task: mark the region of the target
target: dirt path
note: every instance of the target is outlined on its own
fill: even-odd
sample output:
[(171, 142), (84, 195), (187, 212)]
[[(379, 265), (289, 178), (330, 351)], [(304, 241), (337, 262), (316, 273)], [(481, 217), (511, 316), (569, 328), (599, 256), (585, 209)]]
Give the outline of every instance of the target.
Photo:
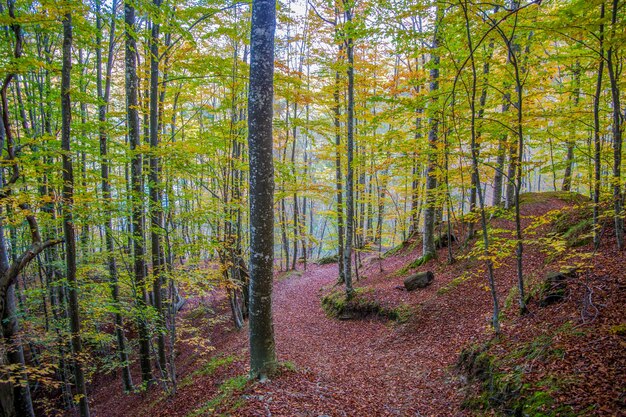
[[(445, 339), (457, 324), (441, 322), (439, 328), (415, 327), (387, 322), (377, 319), (361, 321), (342, 321), (330, 319), (323, 314), (320, 302), (320, 288), (335, 283), (337, 265), (313, 266), (300, 277), (294, 276), (276, 285), (274, 303), (276, 335), (279, 359), (295, 363), (298, 368), (308, 371), (316, 383), (313, 392), (288, 392), (286, 387), (276, 390), (277, 395), (292, 397), (282, 399), (294, 404), (293, 415), (458, 415), (458, 401), (453, 382), (448, 380), (446, 369), (453, 361), (456, 345), (453, 340), (446, 346)], [(275, 395), (269, 385), (270, 396)], [(320, 396), (320, 401), (315, 401), (315, 395)], [(247, 407), (248, 412), (253, 412), (253, 407)], [(309, 401), (292, 401), (304, 398)]]

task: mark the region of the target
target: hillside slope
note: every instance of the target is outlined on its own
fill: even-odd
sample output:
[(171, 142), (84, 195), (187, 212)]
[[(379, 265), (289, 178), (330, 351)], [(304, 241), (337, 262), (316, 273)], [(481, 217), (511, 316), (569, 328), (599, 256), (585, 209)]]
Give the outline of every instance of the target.
[[(503, 307), (501, 336), (495, 340), (489, 321), (492, 305), (482, 262), (473, 257), (470, 244), (462, 251), (458, 243), (452, 248), (457, 262), (447, 265), (447, 248), (440, 249), (439, 257), (418, 268), (436, 274), (432, 285), (410, 293), (398, 288), (404, 278), (414, 270), (408, 265), (421, 254), (411, 243), (387, 258), (365, 257), (357, 285), (363, 298), (389, 309), (401, 311), (400, 320), (387, 320), (372, 314), (360, 320), (340, 320), (328, 317), (321, 308), (321, 298), (330, 292), (337, 279), (336, 265), (312, 266), (305, 272), (276, 280), (274, 298), (276, 341), (282, 371), (274, 380), (263, 384), (246, 382), (247, 332), (230, 330), (224, 297), (203, 301), (216, 309), (203, 317), (211, 319), (206, 336), (215, 349), (205, 356), (196, 354), (188, 345), (180, 344), (178, 360), (180, 377), (178, 394), (168, 399), (159, 388), (126, 397), (105, 377), (95, 385), (94, 416), (199, 416), (203, 415), (280, 416), (340, 416), (389, 415), (452, 416), (488, 413), (520, 415), (626, 415), (626, 314), (624, 306), (626, 295), (623, 254), (615, 252), (610, 226), (605, 229), (601, 249), (594, 253), (581, 224), (585, 219), (585, 200), (557, 194), (528, 195), (522, 209), (526, 239), (524, 265), (530, 297), (528, 315), (518, 315), (515, 299), (515, 260), (507, 239), (514, 225), (505, 213), (495, 213), (490, 225), (500, 240), (496, 277), (499, 300)], [(546, 306), (540, 304), (545, 295), (541, 290), (546, 272), (569, 268), (579, 271), (568, 278), (563, 300)], [(187, 306), (184, 320), (198, 320), (198, 315), (210, 310), (197, 300)]]

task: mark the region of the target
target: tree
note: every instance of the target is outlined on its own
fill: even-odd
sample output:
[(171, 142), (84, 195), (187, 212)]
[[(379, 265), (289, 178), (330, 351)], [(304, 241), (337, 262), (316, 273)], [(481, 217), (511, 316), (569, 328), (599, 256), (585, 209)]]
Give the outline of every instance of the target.
[(353, 295), (352, 276), (352, 249), (354, 237), (354, 204), (354, 124), (355, 120), (354, 109), (354, 41), (353, 14), (354, 6), (351, 0), (343, 0), (344, 7), (346, 31), (346, 40), (348, 88), (347, 111), (347, 172), (345, 185), (346, 189), (346, 225), (345, 229), (346, 233), (343, 255), (343, 261), (344, 271), (343, 278), (345, 282), (346, 293), (347, 299)]
[(152, 379), (152, 375), (150, 355), (150, 342), (146, 316), (147, 300), (145, 276), (146, 272), (144, 240), (143, 189), (142, 166), (142, 159), (139, 148), (141, 144), (140, 140), (138, 102), (138, 84), (136, 55), (137, 51), (135, 13), (134, 5), (126, 0), (124, 4), (125, 10), (125, 44), (126, 116), (131, 155), (131, 175), (132, 191), (130, 199), (132, 206), (131, 218), (134, 268), (134, 289), (137, 306), (136, 321), (139, 331), (140, 362), (142, 379), (142, 383), (149, 383)]
[(69, 310), (71, 334), (71, 343), (74, 362), (74, 374), (81, 417), (86, 417), (90, 416), (83, 366), (81, 362), (82, 346), (80, 331), (80, 323), (76, 273), (76, 244), (72, 208), (74, 200), (74, 184), (73, 165), (71, 151), (71, 100), (70, 96), (72, 57), (71, 53), (73, 32), (72, 27), (72, 12), (67, 12), (63, 20), (63, 46), (62, 50), (63, 58), (61, 91), (62, 132), (63, 168), (63, 228), (65, 241), (66, 269), (66, 275), (69, 285)]
[(112, 300), (115, 307), (115, 331), (120, 361), (122, 365), (122, 381), (125, 392), (130, 392), (134, 389), (131, 376), (126, 342), (123, 329), (123, 319), (120, 309), (118, 275), (118, 271), (115, 253), (115, 246), (113, 232), (113, 221), (114, 211), (112, 205), (112, 200), (110, 178), (110, 172), (111, 158), (108, 153), (109, 136), (106, 126), (107, 114), (111, 88), (111, 79), (114, 55), (117, 0), (113, 0), (112, 6), (107, 57), (103, 86), (102, 59), (102, 18), (100, 1), (96, 1), (96, 23), (97, 27), (96, 38), (96, 73), (97, 95), (99, 100), (98, 113), (99, 124), (98, 128), (101, 162), (101, 177), (102, 197), (104, 201), (104, 209), (106, 214), (105, 235), (105, 241), (107, 256), (107, 262)]
[(252, 7), (251, 48), (248, 105), (248, 132), (250, 176), (250, 345), (250, 377), (264, 380), (275, 372), (277, 366), (272, 315), (272, 300), (274, 225), (273, 201), (274, 183), (272, 121), (273, 111), (274, 36), (276, 25), (276, 0), (254, 0)]
[(440, 42), (443, 9), (437, 0), (435, 7), (436, 7), (433, 38), (430, 48), (430, 88), (429, 123), (426, 176), (426, 206), (424, 210), (423, 243), (422, 259), (427, 260), (436, 256), (435, 239), (435, 229), (437, 198), (437, 146), (440, 122), (437, 105), (438, 99), (440, 63), (440, 58), (438, 50)]

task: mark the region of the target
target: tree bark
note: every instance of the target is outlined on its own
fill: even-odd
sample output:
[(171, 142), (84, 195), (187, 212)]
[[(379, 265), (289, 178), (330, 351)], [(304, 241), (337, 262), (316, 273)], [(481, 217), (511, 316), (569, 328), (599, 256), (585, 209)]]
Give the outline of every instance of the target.
[(135, 15), (135, 9), (132, 3), (125, 2), (125, 43), (126, 101), (128, 136), (130, 144), (131, 156), (131, 215), (133, 255), (134, 266), (133, 275), (137, 307), (139, 311), (137, 315), (137, 322), (140, 352), (140, 364), (143, 383), (150, 383), (152, 376), (150, 354), (150, 343), (147, 323), (145, 314), (147, 297), (146, 292), (145, 273), (146, 275), (144, 240), (144, 222), (142, 198), (143, 193), (142, 170), (142, 157), (138, 150), (140, 143), (138, 104), (138, 84), (136, 54), (137, 49), (134, 34), (136, 30)]
[(250, 177), (250, 314), (249, 318), (250, 346), (250, 377), (263, 380), (272, 375), (276, 370), (277, 365), (272, 314), (272, 292), (274, 249), (274, 214), (273, 210), (274, 196), (273, 140), (272, 135), (273, 100), (274, 46), (274, 36), (276, 25), (276, 0), (254, 0), (252, 6), (251, 51), (248, 105), (248, 130)]
[(611, 37), (613, 41), (607, 51), (607, 66), (610, 84), (612, 103), (612, 125), (613, 147), (613, 176), (612, 180), (614, 215), (614, 220), (616, 240), (618, 251), (624, 248), (624, 219), (622, 211), (621, 175), (622, 155), (622, 120), (619, 84), (619, 73), (623, 64), (617, 53), (618, 44), (616, 29), (618, 16), (619, 0), (612, 0), (611, 27)]
[(150, 48), (150, 80), (149, 93), (150, 148), (151, 152), (149, 160), (149, 195), (151, 228), (150, 232), (153, 281), (153, 294), (154, 306), (157, 316), (157, 338), (158, 362), (162, 376), (167, 377), (166, 338), (166, 330), (162, 300), (164, 264), (161, 234), (163, 227), (163, 212), (161, 204), (160, 173), (160, 159), (157, 154), (159, 146), (159, 49), (158, 45), (160, 28), (159, 19), (161, 0), (153, 0), (154, 10), (158, 17), (152, 21)]
[(72, 208), (74, 201), (74, 187), (73, 166), (70, 141), (71, 131), (71, 100), (70, 96), (71, 80), (71, 57), (73, 30), (71, 13), (67, 13), (64, 17), (63, 24), (63, 60), (61, 82), (62, 141), (63, 181), (63, 203), (62, 207), (63, 215), (63, 227), (65, 240), (66, 270), (66, 278), (68, 282), (69, 311), (71, 335), (71, 344), (74, 362), (74, 375), (81, 417), (89, 417), (90, 414), (84, 373), (80, 357), (82, 353), (82, 343), (80, 333), (80, 325), (78, 295), (78, 286), (76, 276), (76, 247)]
[[(600, 233), (598, 221), (599, 217), (599, 208), (601, 184), (601, 137), (600, 132), (601, 128), (600, 123), (600, 99), (602, 91), (602, 83), (604, 67), (604, 23), (599, 24), (599, 60), (593, 106), (594, 126), (594, 176), (593, 205), (594, 245), (597, 251), (600, 243)], [(605, 14), (605, 6), (602, 2), (600, 13), (600, 21), (603, 22)]]
[[(346, 190), (346, 229), (344, 251), (343, 255), (344, 279), (347, 297), (349, 298), (353, 295), (352, 278), (352, 247), (354, 231), (354, 168), (353, 164), (354, 144), (354, 48), (352, 35), (350, 33), (346, 40), (346, 45), (348, 64), (347, 72), (348, 80), (347, 124), (347, 161)], [(345, 11), (346, 24), (348, 25), (348, 30), (352, 31), (351, 25), (353, 12), (351, 7), (347, 7)]]
[(424, 259), (436, 256), (435, 239), (435, 225), (437, 198), (436, 199), (437, 180), (436, 175), (437, 153), (438, 131), (439, 122), (438, 118), (437, 99), (436, 95), (439, 88), (439, 62), (440, 58), (437, 52), (439, 45), (439, 33), (443, 10), (441, 5), (437, 1), (436, 10), (436, 18), (432, 43), (431, 50), (430, 88), (429, 89), (431, 106), (429, 120), (428, 147), (426, 177), (426, 188), (424, 214), (423, 239), (423, 251), (422, 255)]
[(97, 12), (96, 20), (97, 28), (96, 39), (97, 47), (96, 52), (97, 90), (98, 98), (100, 103), (98, 107), (99, 135), (101, 163), (101, 180), (102, 194), (106, 214), (105, 235), (105, 242), (107, 253), (107, 261), (112, 301), (116, 309), (114, 320), (118, 353), (122, 369), (122, 380), (124, 392), (131, 392), (133, 388), (132, 379), (129, 366), (128, 354), (123, 329), (123, 321), (119, 306), (119, 291), (117, 266), (114, 253), (115, 249), (112, 219), (113, 215), (111, 189), (109, 177), (110, 161), (108, 154), (108, 133), (105, 124), (110, 93), (115, 33), (115, 12), (118, 1), (114, 0), (112, 6), (112, 11), (107, 60), (104, 87), (103, 86), (102, 61), (102, 22), (100, 1), (96, 2)]

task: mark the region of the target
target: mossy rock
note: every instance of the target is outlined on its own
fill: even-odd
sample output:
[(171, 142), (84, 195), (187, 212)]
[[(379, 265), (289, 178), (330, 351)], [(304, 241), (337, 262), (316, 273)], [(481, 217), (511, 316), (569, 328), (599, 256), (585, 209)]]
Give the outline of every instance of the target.
[(325, 265), (335, 263), (339, 262), (338, 261), (338, 254), (333, 254), (335, 255), (331, 255), (320, 258), (315, 262), (318, 265)]
[(449, 246), (449, 244), (456, 242), (457, 240), (456, 236), (453, 234), (448, 235), (447, 233), (440, 236), (437, 236), (435, 240), (435, 246), (438, 250), (439, 249), (445, 248)]
[(367, 287), (355, 288), (349, 300), (344, 291), (338, 290), (333, 291), (321, 298), (322, 308), (329, 317), (336, 318), (342, 320), (356, 320), (368, 318), (373, 316), (396, 321), (401, 323), (407, 321), (412, 313), (411, 309), (407, 306), (403, 304), (399, 306), (395, 307), (384, 306), (377, 300), (373, 298), (373, 290)]
[(567, 296), (567, 281), (576, 276), (575, 270), (565, 270), (567, 271), (552, 272), (548, 272), (545, 277), (544, 281), (542, 285), (540, 306), (544, 307), (561, 301)]
[(424, 288), (430, 285), (434, 279), (434, 274), (430, 271), (426, 271), (424, 272), (420, 272), (412, 275), (408, 277), (404, 280), (404, 286), (407, 291), (413, 291), (419, 288)]

